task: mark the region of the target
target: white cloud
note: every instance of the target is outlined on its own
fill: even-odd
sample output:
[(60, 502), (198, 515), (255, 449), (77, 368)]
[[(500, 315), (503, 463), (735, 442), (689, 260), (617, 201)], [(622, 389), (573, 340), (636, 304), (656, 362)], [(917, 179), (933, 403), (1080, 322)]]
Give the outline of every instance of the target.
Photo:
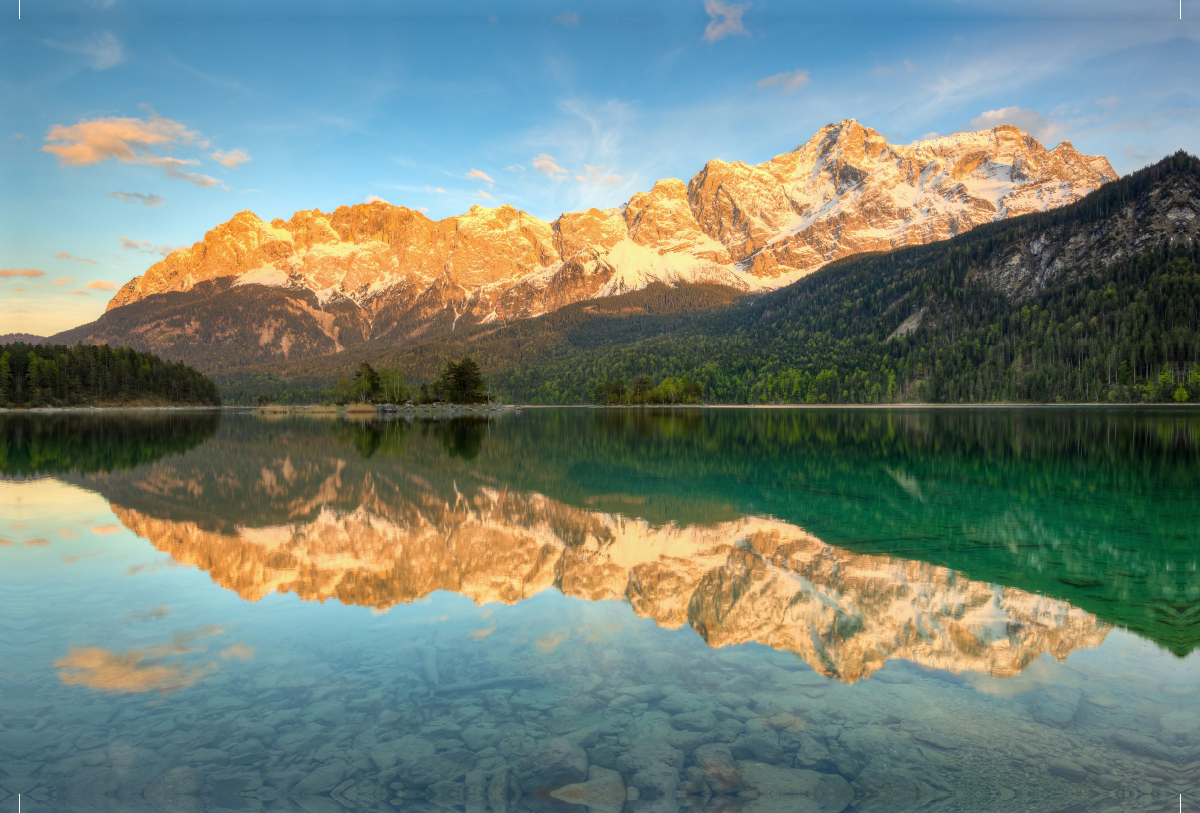
[(253, 159), (242, 149), (235, 149), (227, 152), (219, 150), (212, 153), (210, 157), (214, 160), (231, 169), (236, 169), (242, 163), (246, 163)]
[(482, 198), (487, 199), (491, 199), (492, 197), (490, 194), (480, 189), (476, 191), (476, 195)]
[(711, 43), (731, 35), (749, 35), (742, 21), (742, 16), (750, 5), (738, 5), (725, 3), (720, 0), (705, 0), (704, 6), (706, 12), (710, 15), (710, 20), (705, 29), (702, 39)]
[(578, 13), (568, 12), (557, 16), (553, 17), (553, 22), (567, 28), (577, 27), (579, 23), (579, 17)]
[(482, 180), (489, 184), (489, 187), (494, 184), (493, 179), (485, 173), (472, 167), (465, 177), (467, 179), (477, 179)]
[(970, 121), (967, 131), (976, 131), (994, 128), (999, 125), (1006, 124), (1015, 126), (1042, 142), (1047, 143), (1063, 134), (1065, 128), (1038, 111), (1023, 109), (1018, 106), (1012, 106), (994, 110), (986, 111)]
[(506, 167), (505, 166), (505, 171), (525, 171), (525, 167), (521, 165), (517, 164), (512, 164)]
[(568, 171), (559, 165), (553, 157), (545, 153), (541, 153), (533, 158), (533, 167), (539, 172), (549, 177), (554, 177), (568, 174)]
[(804, 70), (796, 70), (790, 72), (782, 73), (759, 80), (756, 84), (757, 88), (761, 90), (774, 87), (785, 93), (790, 93), (808, 84), (810, 79), (808, 72)]
[(144, 254), (157, 254), (164, 257), (175, 251), (187, 247), (185, 246), (176, 246), (165, 244), (156, 246), (148, 241), (144, 241), (138, 242), (122, 236), (118, 238), (122, 248)]
[(439, 186), (435, 188), (428, 185), (426, 185), (425, 190), (430, 193), (441, 194), (445, 194), (445, 190)]
[(109, 117), (82, 121), (75, 125), (53, 125), (45, 139), (48, 143), (41, 149), (56, 155), (63, 166), (85, 166), (114, 158), (123, 163), (139, 163), (162, 168), (169, 177), (188, 181), (202, 187), (210, 187), (220, 182), (216, 179), (206, 175), (182, 171), (184, 167), (199, 164), (197, 159), (182, 159), (157, 154), (153, 149), (170, 149), (178, 144), (206, 147), (208, 142), (197, 132), (189, 130), (182, 124), (153, 114), (147, 119)]
[(599, 186), (607, 186), (619, 184), (622, 180), (622, 176), (618, 174), (610, 173), (606, 175), (604, 172), (605, 167), (602, 165), (595, 166), (584, 164), (588, 176), (578, 175), (574, 176), (578, 182), (588, 184)]
[(379, 202), (390, 205), (388, 201), (376, 195), (372, 194), (367, 197), (365, 201), (366, 203), (371, 204), (369, 203)]
[(89, 263), (94, 264), (98, 264), (98, 262), (92, 259), (84, 257), (75, 257), (64, 251), (55, 255), (56, 259), (68, 260), (72, 261)]
[(138, 193), (132, 193), (116, 191), (108, 194), (108, 196), (127, 202), (134, 203), (139, 203), (144, 206), (152, 207), (156, 208), (163, 205), (165, 201), (162, 197), (156, 194), (151, 194), (145, 195)]
[(418, 207), (418, 211), (422, 212), (424, 214), (428, 215), (429, 211), (430, 210), (426, 207)]
[(114, 281), (98, 280), (93, 280), (88, 282), (85, 287), (92, 290), (109, 291), (115, 291), (119, 287)]
[(1120, 99), (1117, 95), (1110, 95), (1110, 96), (1096, 100), (1095, 104), (1104, 107), (1112, 107), (1119, 103)]
[(84, 56), (92, 70), (105, 70), (116, 66), (125, 60), (125, 52), (121, 43), (112, 33), (106, 31), (95, 34), (87, 40), (76, 43), (64, 43), (51, 40), (43, 40), (44, 44), (55, 49)]

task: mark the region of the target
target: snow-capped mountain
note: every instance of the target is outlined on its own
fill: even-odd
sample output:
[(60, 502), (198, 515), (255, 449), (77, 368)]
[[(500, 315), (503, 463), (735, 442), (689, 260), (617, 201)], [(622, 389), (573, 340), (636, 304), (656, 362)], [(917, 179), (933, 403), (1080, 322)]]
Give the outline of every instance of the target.
[[(400, 339), (421, 334), (433, 321), (479, 323), (533, 317), (578, 301), (638, 290), (652, 283), (708, 282), (748, 291), (782, 287), (843, 256), (941, 240), (993, 220), (1064, 205), (1117, 177), (1105, 157), (1080, 155), (1067, 141), (1048, 151), (1036, 139), (1010, 125), (897, 147), (852, 119), (826, 126), (798, 148), (758, 165), (712, 160), (688, 183), (666, 178), (618, 208), (567, 213), (550, 223), (507, 205), (491, 209), (474, 205), (467, 213), (435, 222), (414, 209), (377, 202), (341, 207), (329, 214), (313, 209), (267, 223), (248, 210), (239, 213), (189, 248), (176, 251), (124, 286), (108, 305), (109, 312), (156, 294), (189, 291), (205, 281), (217, 281), (232, 294), (253, 285), (287, 292), (333, 345), (324, 352), (369, 339)], [(302, 337), (283, 323), (262, 326), (259, 345), (285, 357)], [(172, 334), (183, 328), (160, 326)]]

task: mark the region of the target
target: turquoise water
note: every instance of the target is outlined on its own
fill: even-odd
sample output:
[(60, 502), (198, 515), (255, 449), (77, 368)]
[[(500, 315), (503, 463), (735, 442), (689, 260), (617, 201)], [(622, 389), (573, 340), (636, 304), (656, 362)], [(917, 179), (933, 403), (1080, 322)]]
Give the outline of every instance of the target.
[(36, 811), (364, 810), (661, 811), (1175, 810), (1200, 788), (1197, 531), (1200, 526), (1200, 413), (1186, 410), (525, 410), (488, 419), (348, 421), (327, 416), (179, 413), (0, 415), (0, 804)]

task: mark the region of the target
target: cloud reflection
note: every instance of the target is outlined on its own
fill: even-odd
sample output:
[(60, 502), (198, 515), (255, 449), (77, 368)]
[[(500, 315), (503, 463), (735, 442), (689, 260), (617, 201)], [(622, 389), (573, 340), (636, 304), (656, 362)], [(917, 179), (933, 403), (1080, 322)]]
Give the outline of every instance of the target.
[(64, 685), (80, 685), (98, 691), (117, 693), (138, 693), (157, 692), (163, 696), (186, 688), (211, 675), (215, 670), (211, 665), (195, 666), (178, 663), (179, 656), (206, 651), (193, 645), (193, 641), (218, 634), (224, 630), (220, 626), (210, 625), (193, 631), (176, 634), (169, 644), (145, 649), (133, 649), (120, 653), (100, 647), (71, 647), (67, 656), (54, 664)]

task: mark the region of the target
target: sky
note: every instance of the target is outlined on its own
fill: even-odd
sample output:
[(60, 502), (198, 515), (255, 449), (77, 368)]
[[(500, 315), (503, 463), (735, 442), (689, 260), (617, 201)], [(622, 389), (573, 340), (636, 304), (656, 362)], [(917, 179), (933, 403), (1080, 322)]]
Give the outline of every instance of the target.
[(185, 0), (19, 0), (6, 0), (0, 27), (0, 331), (48, 335), (98, 318), (115, 290), (175, 249), (202, 240), (205, 232), (247, 208), (266, 220), (378, 199), (418, 209), (437, 219), (506, 202), (548, 221), (578, 208), (618, 206), (662, 177), (689, 179), (711, 158), (759, 163), (801, 145), (825, 124), (853, 117), (897, 144), (1005, 123), (1018, 125), (1050, 147), (1069, 139), (1082, 153), (1106, 155), (1119, 173), (1128, 173), (1179, 149), (1200, 154), (1200, 0), (866, 0), (848, 5), (815, 0), (718, 0), (466, 2), (348, 2)]

